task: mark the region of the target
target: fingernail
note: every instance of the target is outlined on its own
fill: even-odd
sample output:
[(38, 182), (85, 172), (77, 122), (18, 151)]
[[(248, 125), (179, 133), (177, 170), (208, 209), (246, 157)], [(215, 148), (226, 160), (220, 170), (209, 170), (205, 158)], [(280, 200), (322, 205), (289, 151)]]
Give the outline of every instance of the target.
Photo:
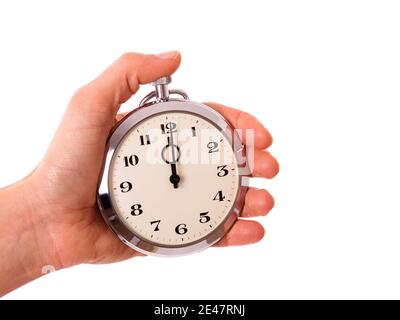
[(163, 53), (159, 54), (158, 53), (158, 57), (161, 59), (175, 59), (179, 54), (179, 52), (177, 51), (170, 51), (166, 52)]

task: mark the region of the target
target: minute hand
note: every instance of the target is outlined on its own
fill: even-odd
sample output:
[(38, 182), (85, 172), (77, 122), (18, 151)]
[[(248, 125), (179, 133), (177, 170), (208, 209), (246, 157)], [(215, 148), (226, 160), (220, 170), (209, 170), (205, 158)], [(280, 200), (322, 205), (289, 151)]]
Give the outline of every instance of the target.
[(178, 174), (177, 175), (176, 163), (177, 161), (175, 151), (174, 137), (173, 135), (172, 124), (170, 124), (170, 134), (168, 144), (170, 145), (172, 154), (171, 168), (171, 172), (170, 181), (173, 185), (175, 189), (178, 188), (178, 184), (180, 180), (180, 178)]

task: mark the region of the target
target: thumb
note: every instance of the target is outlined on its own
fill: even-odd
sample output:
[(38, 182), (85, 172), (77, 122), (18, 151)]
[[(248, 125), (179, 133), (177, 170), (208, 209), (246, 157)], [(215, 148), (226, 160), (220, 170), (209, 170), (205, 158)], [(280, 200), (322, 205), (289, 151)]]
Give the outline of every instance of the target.
[(121, 104), (127, 101), (138, 89), (140, 84), (148, 83), (157, 79), (163, 76), (171, 75), (179, 66), (181, 59), (180, 53), (176, 51), (172, 51), (156, 55), (133, 53), (127, 53), (123, 55), (95, 79), (78, 90), (72, 98), (66, 114), (66, 122), (72, 116), (72, 121), (76, 121), (76, 115), (80, 118), (83, 126), (87, 120), (90, 125), (102, 126), (103, 125), (109, 129), (114, 123), (114, 119)]
[(153, 81), (161, 77), (172, 74), (179, 66), (181, 59), (180, 53), (175, 51), (155, 55), (134, 53), (127, 53), (123, 55), (95, 79), (78, 90), (72, 98), (59, 127), (47, 152), (43, 162), (61, 168), (81, 174), (86, 178), (93, 175), (97, 177), (100, 171), (106, 140), (115, 121), (115, 117), (121, 104), (128, 100), (138, 89), (139, 85)]

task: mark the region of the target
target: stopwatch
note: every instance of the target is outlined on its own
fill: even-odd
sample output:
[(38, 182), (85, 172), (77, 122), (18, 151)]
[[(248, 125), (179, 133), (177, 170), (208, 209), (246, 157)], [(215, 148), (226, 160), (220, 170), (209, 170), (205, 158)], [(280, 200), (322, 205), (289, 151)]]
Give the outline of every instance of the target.
[(140, 102), (139, 107), (128, 114), (114, 127), (107, 141), (105, 158), (98, 189), (98, 205), (103, 218), (119, 239), (131, 248), (147, 255), (168, 256), (183, 255), (200, 251), (211, 246), (220, 240), (229, 230), (240, 215), (244, 205), (244, 200), (248, 187), (248, 177), (243, 169), (247, 167), (246, 150), (240, 136), (222, 115), (206, 105), (189, 100), (187, 93), (183, 90), (169, 89), (171, 77), (163, 77), (152, 83), (155, 89)]

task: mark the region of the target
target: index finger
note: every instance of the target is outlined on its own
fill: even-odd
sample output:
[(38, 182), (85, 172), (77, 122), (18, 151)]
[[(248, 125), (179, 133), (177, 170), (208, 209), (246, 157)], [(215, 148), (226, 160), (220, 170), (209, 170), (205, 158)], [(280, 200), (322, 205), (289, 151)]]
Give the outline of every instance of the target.
[[(232, 108), (219, 104), (211, 102), (204, 103), (216, 111), (220, 113), (237, 129), (242, 129), (242, 140), (244, 144), (250, 145), (254, 145), (255, 148), (262, 149), (266, 149), (272, 144), (273, 140), (271, 135), (268, 131), (255, 117), (250, 114), (240, 110)], [(254, 142), (246, 141), (246, 130), (254, 130)]]

